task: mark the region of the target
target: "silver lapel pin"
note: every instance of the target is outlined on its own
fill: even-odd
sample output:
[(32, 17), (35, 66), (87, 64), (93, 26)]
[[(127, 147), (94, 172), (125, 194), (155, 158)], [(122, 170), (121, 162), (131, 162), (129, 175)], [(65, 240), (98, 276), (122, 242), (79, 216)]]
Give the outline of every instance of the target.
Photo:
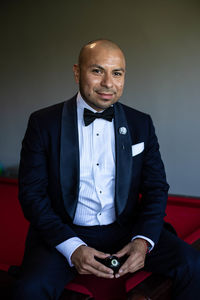
[(127, 131), (126, 127), (120, 127), (119, 129), (119, 133), (123, 135), (126, 135)]

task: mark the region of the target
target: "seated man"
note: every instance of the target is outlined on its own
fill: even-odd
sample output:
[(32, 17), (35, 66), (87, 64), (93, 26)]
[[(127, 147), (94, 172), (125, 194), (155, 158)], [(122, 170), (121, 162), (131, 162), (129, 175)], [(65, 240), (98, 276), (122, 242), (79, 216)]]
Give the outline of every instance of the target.
[[(118, 102), (123, 91), (126, 68), (124, 54), (116, 44), (108, 40), (95, 40), (85, 45), (80, 52), (78, 64), (74, 65), (75, 80), (79, 85), (79, 93), (68, 101), (37, 111), (31, 115), (23, 142), (19, 174), (19, 198), (26, 218), (30, 221), (30, 225), (22, 267), (21, 278), (17, 281), (13, 294), (13, 299), (59, 299), (65, 285), (78, 274), (93, 274), (100, 277), (111, 278), (123, 276), (128, 273), (133, 273), (142, 268), (173, 278), (173, 299), (187, 300), (198, 299), (200, 292), (200, 257), (199, 253), (163, 227), (168, 188), (163, 163), (160, 156), (158, 143), (150, 116)], [(106, 259), (111, 253), (120, 258), (126, 256), (128, 257), (116, 274), (108, 267), (99, 262), (96, 258)], [(139, 201), (139, 193), (142, 197)]]

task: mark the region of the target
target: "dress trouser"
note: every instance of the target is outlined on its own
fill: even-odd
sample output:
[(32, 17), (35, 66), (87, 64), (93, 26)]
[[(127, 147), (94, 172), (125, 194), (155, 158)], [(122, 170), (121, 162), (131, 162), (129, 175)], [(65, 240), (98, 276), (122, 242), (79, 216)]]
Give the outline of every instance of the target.
[[(20, 278), (17, 281), (13, 291), (13, 300), (51, 300), (59, 299), (65, 285), (73, 279), (77, 274), (75, 268), (71, 268), (68, 264), (66, 259), (55, 249), (50, 249), (37, 238), (32, 235), (31, 241), (27, 240), (27, 245), (22, 265)], [(171, 277), (173, 280), (173, 299), (179, 300), (183, 300), (199, 299), (200, 291), (200, 253), (165, 229), (163, 229), (158, 243), (146, 258), (145, 266), (145, 270), (151, 271)], [(122, 227), (115, 223), (107, 226), (96, 226), (88, 227), (74, 226), (74, 229), (80, 237), (90, 246), (107, 253), (114, 253), (119, 250), (131, 240), (131, 229)]]

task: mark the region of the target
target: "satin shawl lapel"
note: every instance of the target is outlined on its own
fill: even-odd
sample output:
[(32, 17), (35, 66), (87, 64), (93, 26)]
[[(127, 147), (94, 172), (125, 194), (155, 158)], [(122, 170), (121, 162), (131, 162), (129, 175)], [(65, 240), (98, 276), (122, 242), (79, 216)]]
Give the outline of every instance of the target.
[[(126, 205), (128, 197), (132, 171), (132, 159), (131, 144), (132, 146), (131, 139), (129, 129), (125, 114), (122, 106), (119, 102), (114, 105), (115, 115), (114, 119), (115, 131), (115, 136), (116, 158), (116, 169), (115, 192), (115, 198), (116, 212), (118, 216), (122, 213)], [(126, 134), (120, 134), (119, 130), (122, 126), (127, 130)]]
[(77, 204), (79, 185), (79, 153), (78, 136), (77, 113), (76, 96), (64, 103), (62, 116), (61, 133), (61, 141), (60, 164), (60, 176), (61, 186), (64, 204), (67, 212), (73, 220)]

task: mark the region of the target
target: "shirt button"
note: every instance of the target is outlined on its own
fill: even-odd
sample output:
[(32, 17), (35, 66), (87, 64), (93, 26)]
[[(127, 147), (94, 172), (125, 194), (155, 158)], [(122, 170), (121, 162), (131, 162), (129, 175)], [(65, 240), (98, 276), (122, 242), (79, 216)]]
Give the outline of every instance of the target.
[(99, 133), (95, 134), (98, 136), (99, 136)]
[(100, 191), (100, 195), (102, 193), (101, 189)]
[(99, 166), (99, 163), (95, 164), (98, 166)]

